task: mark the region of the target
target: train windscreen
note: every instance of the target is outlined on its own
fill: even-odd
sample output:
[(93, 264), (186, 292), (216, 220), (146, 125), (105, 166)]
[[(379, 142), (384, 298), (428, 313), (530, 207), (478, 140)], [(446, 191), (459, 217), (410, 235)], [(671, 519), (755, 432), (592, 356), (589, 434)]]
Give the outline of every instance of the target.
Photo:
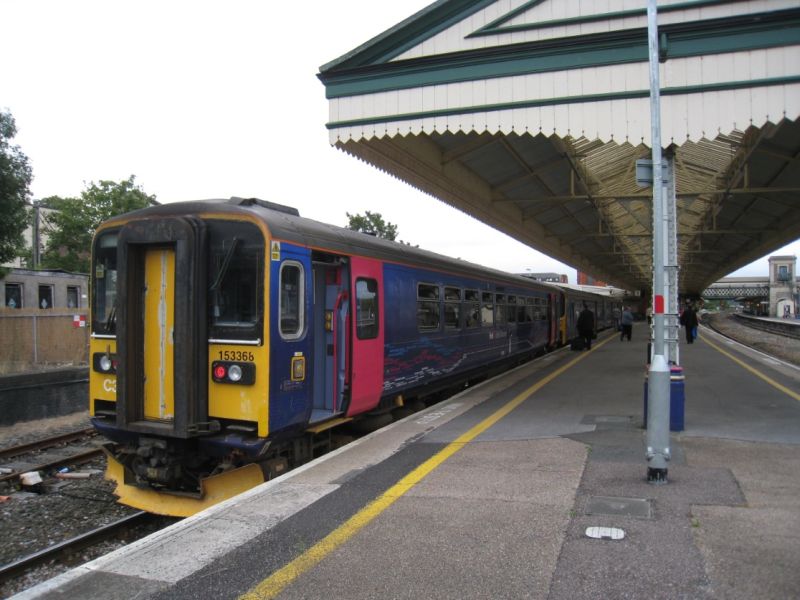
[(95, 241), (94, 266), (92, 281), (93, 298), (92, 311), (92, 331), (98, 334), (105, 334), (114, 335), (116, 326), (117, 270), (117, 251), (118, 231), (100, 234)]
[(263, 295), (264, 239), (258, 228), (251, 224), (216, 221), (209, 221), (208, 225), (208, 268), (209, 296), (208, 300), (210, 337), (218, 339), (258, 339), (263, 331)]

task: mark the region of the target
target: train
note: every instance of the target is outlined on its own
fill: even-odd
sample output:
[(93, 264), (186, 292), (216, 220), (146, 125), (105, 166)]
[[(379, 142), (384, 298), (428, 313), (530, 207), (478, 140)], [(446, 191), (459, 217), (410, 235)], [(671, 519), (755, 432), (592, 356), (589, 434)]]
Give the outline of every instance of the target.
[(150, 512), (179, 517), (188, 516), (283, 473), (340, 443), (339, 430), (371, 431), (437, 398), (566, 344), (575, 337), (577, 316), (585, 303), (595, 313), (597, 330), (614, 326), (620, 303), (610, 297), (569, 289), (502, 272), (300, 216), (295, 208), (253, 198), (166, 203), (111, 218), (96, 230), (92, 245), (89, 409), (92, 426), (106, 438), (107, 477), (115, 482), (119, 502)]

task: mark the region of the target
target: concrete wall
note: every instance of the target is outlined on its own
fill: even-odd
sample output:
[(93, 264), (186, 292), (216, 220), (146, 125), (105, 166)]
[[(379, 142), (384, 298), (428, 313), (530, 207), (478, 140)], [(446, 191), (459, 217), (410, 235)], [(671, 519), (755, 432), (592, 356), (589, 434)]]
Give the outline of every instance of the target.
[(19, 422), (55, 417), (81, 411), (88, 409), (88, 368), (84, 367), (77, 368), (73, 367), (51, 371), (9, 376), (0, 376), (0, 426), (7, 426)]

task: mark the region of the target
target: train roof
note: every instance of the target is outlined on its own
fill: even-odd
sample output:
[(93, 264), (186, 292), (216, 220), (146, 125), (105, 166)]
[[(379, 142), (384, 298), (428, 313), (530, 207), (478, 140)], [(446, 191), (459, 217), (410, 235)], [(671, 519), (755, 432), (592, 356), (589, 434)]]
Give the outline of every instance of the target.
[(236, 214), (249, 214), (266, 223), (273, 237), (277, 240), (291, 242), (323, 250), (345, 254), (354, 254), (396, 263), (428, 268), (455, 275), (486, 278), (508, 284), (550, 291), (559, 291), (558, 286), (442, 255), (398, 242), (389, 241), (372, 235), (302, 217), (295, 208), (253, 198), (233, 198), (229, 199), (218, 199), (177, 202), (141, 209), (109, 220), (107, 225), (113, 225), (115, 221), (161, 216), (174, 216), (212, 212)]

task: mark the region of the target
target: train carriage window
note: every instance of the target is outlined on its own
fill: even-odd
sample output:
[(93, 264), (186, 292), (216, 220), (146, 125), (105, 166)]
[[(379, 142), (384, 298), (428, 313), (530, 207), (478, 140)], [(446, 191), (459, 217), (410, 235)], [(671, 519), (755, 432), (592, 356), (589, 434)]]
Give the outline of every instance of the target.
[(503, 294), (496, 294), (495, 315), (495, 321), (497, 325), (504, 325), (507, 321), (507, 313), (506, 296)]
[(49, 309), (53, 308), (53, 286), (49, 285), (38, 285), (39, 299), (39, 307), (43, 309)]
[(507, 320), (509, 323), (513, 323), (517, 322), (517, 297), (509, 294), (507, 301), (508, 302), (506, 314), (507, 316)]
[(18, 309), (22, 309), (22, 284), (18, 283), (5, 283), (5, 306), (9, 308)]
[(527, 297), (525, 300), (525, 321), (533, 321), (537, 319), (536, 312), (536, 298)]
[(92, 278), (92, 331), (99, 334), (115, 334), (117, 282), (117, 252), (118, 232), (108, 232), (99, 235), (95, 240), (94, 259)]
[(533, 307), (526, 304), (521, 304), (524, 299), (520, 298), (520, 303), (517, 308), (517, 322), (531, 322), (533, 319)]
[(494, 309), (493, 294), (489, 292), (482, 292), (481, 315), (481, 319), (483, 327), (493, 326), (494, 322)]
[(420, 283), (418, 287), (417, 316), (419, 331), (434, 331), (439, 329), (440, 321), (440, 316), (439, 287), (436, 285)]
[(444, 297), (445, 301), (444, 308), (444, 321), (446, 329), (456, 329), (460, 328), (461, 290), (458, 288), (444, 287)]
[(79, 308), (79, 287), (73, 286), (67, 286), (67, 308)]
[(372, 279), (362, 279), (360, 278), (356, 280), (356, 331), (358, 339), (372, 339), (377, 338), (379, 333), (378, 296), (378, 285), (376, 280)]
[(292, 261), (286, 261), (281, 265), (280, 274), (280, 291), (279, 300), (280, 332), (283, 339), (296, 339), (302, 336), (304, 323), (304, 270), (302, 264)]
[(547, 320), (546, 309), (546, 303), (545, 299), (537, 297), (533, 299), (534, 309), (534, 320)]
[(480, 326), (480, 296), (478, 290), (465, 290), (464, 295), (464, 299), (463, 310), (465, 322), (464, 323), (466, 328), (474, 328)]

